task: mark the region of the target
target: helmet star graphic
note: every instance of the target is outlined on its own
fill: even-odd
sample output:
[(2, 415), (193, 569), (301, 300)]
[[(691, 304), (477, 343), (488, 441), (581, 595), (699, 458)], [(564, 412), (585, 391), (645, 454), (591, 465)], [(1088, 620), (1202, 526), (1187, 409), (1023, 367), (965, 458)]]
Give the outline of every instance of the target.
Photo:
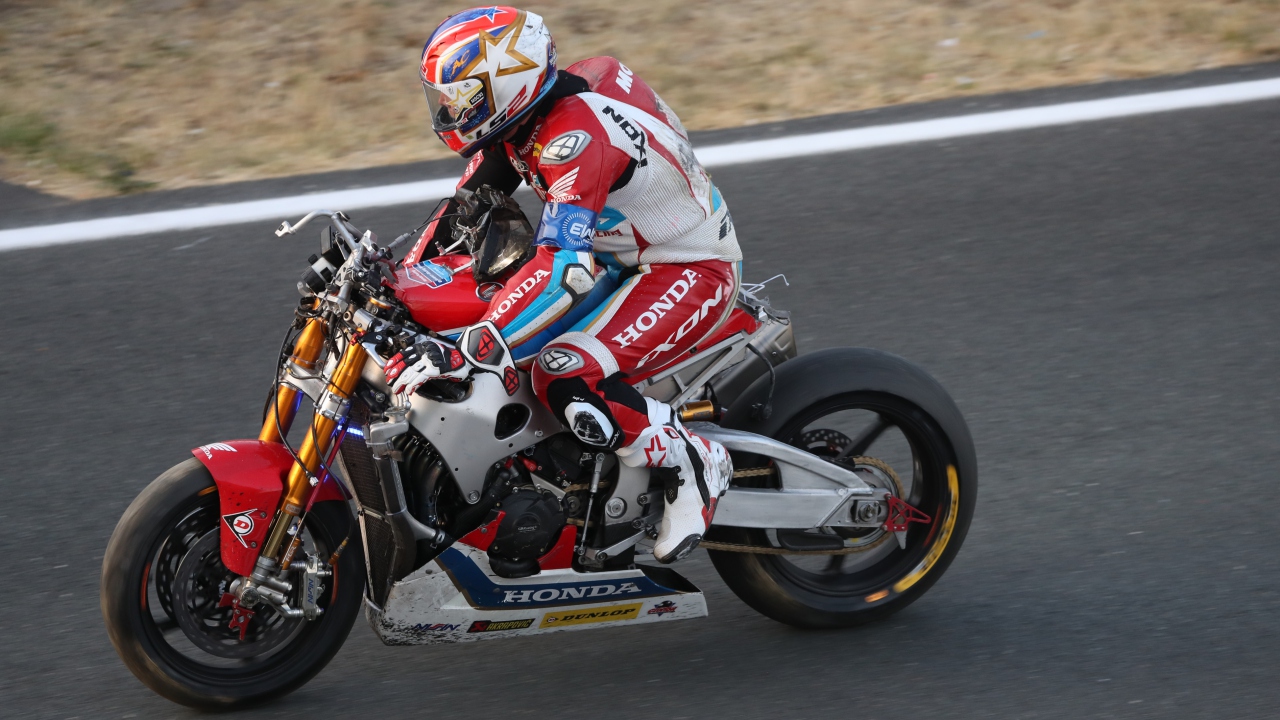
[(475, 61), (469, 69), (463, 79), (477, 79), (489, 86), (491, 78), (532, 70), (538, 70), (538, 64), (515, 49), (525, 23), (526, 13), (521, 11), (516, 19), (495, 35), (485, 31), (479, 33), (479, 52)]
[(432, 129), (450, 148), (467, 158), (496, 139), (499, 129), (509, 128), (551, 89), (557, 78), (555, 45), (539, 14), (503, 6), (487, 6), (468, 10), (447, 19), (432, 35), (421, 55), (420, 75), (432, 117)]

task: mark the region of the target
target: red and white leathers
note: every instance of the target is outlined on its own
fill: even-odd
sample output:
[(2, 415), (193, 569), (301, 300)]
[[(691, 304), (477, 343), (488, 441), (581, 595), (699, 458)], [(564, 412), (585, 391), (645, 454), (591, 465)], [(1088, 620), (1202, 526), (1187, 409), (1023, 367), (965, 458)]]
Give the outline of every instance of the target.
[[(654, 556), (669, 563), (695, 548), (733, 471), (722, 446), (698, 437), (683, 428), (669, 406), (643, 396), (627, 381), (628, 376), (669, 365), (712, 334), (728, 317), (738, 293), (741, 254), (727, 206), (694, 155), (681, 122), (646, 83), (613, 58), (591, 58), (562, 71), (548, 97), (513, 135), (474, 156), (459, 186), (471, 191), (486, 183), (510, 194), (523, 179), (547, 202), (537, 232), (538, 254), (503, 282), (485, 317), (501, 329), (520, 365), (530, 366), (536, 394), (588, 445), (614, 450), (630, 466), (678, 469), (679, 482), (668, 487), (666, 509)], [(407, 265), (421, 260), (430, 240), (443, 237), (444, 222), (430, 225), (405, 261)]]

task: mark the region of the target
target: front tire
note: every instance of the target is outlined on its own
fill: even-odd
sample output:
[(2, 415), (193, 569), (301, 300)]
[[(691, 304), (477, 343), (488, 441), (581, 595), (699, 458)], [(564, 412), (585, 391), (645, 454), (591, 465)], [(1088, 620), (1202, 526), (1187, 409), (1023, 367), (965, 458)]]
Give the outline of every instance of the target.
[[(874, 485), (893, 489), (894, 494), (929, 516), (929, 523), (911, 524), (900, 547), (897, 536), (877, 530), (814, 532), (780, 539), (785, 532), (714, 526), (707, 540), (771, 549), (763, 554), (708, 549), (713, 564), (732, 591), (753, 609), (777, 621), (802, 628), (851, 627), (887, 617), (918, 599), (937, 581), (959, 551), (972, 517), (977, 493), (976, 455), (969, 431), (956, 405), (937, 381), (902, 358), (876, 350), (839, 347), (789, 361), (779, 368), (771, 415), (765, 419), (751, 409), (763, 403), (769, 379), (757, 381), (727, 412), (723, 425), (762, 434), (821, 455), (856, 472)], [(745, 486), (777, 482), (772, 478), (747, 472), (733, 484)], [(793, 554), (804, 542), (836, 554)], [(735, 457), (735, 471), (762, 464), (758, 459)]]
[(349, 510), (341, 503), (327, 502), (314, 505), (303, 527), (308, 548), (325, 559), (347, 539), (324, 594), (324, 612), (316, 621), (290, 620), (260, 605), (243, 641), (228, 631), (215, 599), (232, 576), (221, 563), (216, 549), (219, 518), (217, 489), (207, 469), (193, 457), (165, 472), (145, 489), (128, 508), (113, 533), (104, 557), (100, 604), (111, 641), (128, 668), (153, 691), (177, 703), (204, 709), (230, 709), (281, 696), (298, 688), (320, 671), (341, 647), (361, 607), (364, 583), (363, 552)]

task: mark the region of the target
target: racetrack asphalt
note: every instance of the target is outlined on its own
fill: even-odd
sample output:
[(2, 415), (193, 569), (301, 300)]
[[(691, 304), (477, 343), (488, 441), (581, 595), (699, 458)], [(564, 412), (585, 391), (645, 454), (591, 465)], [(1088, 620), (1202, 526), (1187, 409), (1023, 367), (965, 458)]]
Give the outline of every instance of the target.
[[(243, 717), (346, 717), (887, 718), (1275, 717), (1280, 699), (1280, 589), (1276, 498), (1280, 477), (1280, 100), (727, 168), (715, 173), (745, 248), (748, 281), (786, 272), (791, 288), (769, 287), (775, 303), (794, 312), (802, 352), (840, 344), (877, 347), (911, 358), (938, 377), (964, 410), (978, 447), (981, 489), (972, 529), (954, 565), (921, 600), (886, 622), (848, 631), (803, 633), (757, 615), (728, 592), (701, 551), (679, 567), (706, 591), (712, 615), (697, 621), (430, 648), (383, 648), (361, 620), (331, 666), (300, 691)], [(195, 717), (151, 693), (128, 673), (109, 645), (97, 606), (102, 549), (125, 506), (154, 477), (204, 442), (253, 436), (278, 345), (296, 300), (294, 285), (314, 236), (275, 239), (270, 222), (246, 226), (8, 253), (2, 259), (9, 306), (0, 354), (0, 491), (0, 639), (0, 716), (50, 718)], [(375, 210), (355, 217), (387, 239), (412, 226), (428, 207)]]

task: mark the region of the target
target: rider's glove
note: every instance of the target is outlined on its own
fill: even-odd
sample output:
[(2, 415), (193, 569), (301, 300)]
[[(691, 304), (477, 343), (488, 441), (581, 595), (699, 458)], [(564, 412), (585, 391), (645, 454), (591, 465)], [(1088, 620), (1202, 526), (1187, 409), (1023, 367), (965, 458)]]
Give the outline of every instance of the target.
[(441, 377), (450, 377), (458, 379), (466, 375), (465, 361), (458, 350), (442, 342), (432, 339), (423, 339), (415, 345), (400, 352), (390, 358), (384, 367), (384, 374), (394, 393), (408, 395), (414, 393), (428, 380)]

